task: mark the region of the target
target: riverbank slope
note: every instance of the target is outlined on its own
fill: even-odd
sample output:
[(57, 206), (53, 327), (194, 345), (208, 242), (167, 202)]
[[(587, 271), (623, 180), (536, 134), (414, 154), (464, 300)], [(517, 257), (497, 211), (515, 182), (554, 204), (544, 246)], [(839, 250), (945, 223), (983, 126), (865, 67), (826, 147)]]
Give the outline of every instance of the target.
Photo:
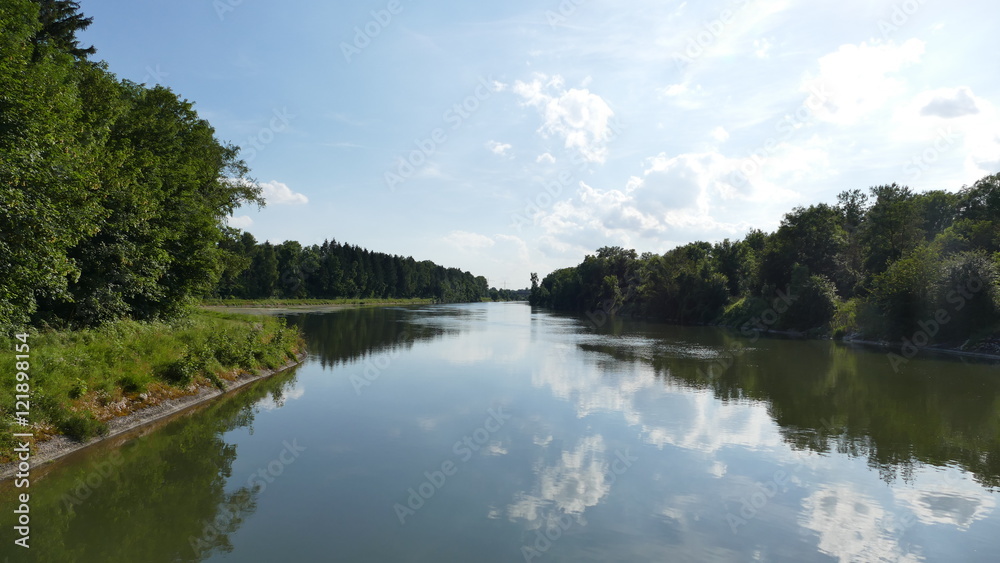
[(23, 440), (13, 434), (29, 434), (34, 465), (41, 461), (45, 452), (49, 459), (147, 423), (296, 364), (304, 354), (304, 342), (298, 330), (286, 326), (282, 318), (242, 315), (226, 312), (198, 310), (183, 318), (169, 322), (117, 321), (97, 328), (74, 331), (31, 331), (23, 339), (5, 338), (4, 346), (14, 358), (15, 351), (26, 357), (17, 369), (26, 376), (19, 378), (14, 372), (3, 374), (0, 389), (0, 463), (13, 461), (14, 448)]

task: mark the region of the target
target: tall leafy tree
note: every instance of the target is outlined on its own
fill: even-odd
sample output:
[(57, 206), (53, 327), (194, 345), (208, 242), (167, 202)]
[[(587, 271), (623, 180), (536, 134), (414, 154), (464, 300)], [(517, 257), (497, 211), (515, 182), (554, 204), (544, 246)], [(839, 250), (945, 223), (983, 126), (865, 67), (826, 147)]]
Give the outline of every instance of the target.
[(108, 213), (99, 203), (99, 183), (96, 164), (99, 143), (80, 118), (84, 110), (78, 87), (78, 69), (70, 55), (48, 45), (33, 45), (32, 40), (41, 29), (37, 5), (27, 0), (6, 0), (0, 4), (0, 326), (22, 325), (37, 308), (37, 299), (66, 297), (68, 281), (80, 278), (81, 269), (66, 253), (81, 239), (97, 231), (97, 223)]
[(807, 267), (810, 273), (831, 278), (835, 276), (837, 266), (836, 259), (845, 244), (846, 234), (842, 225), (841, 212), (836, 208), (823, 203), (805, 208), (799, 207), (786, 214), (778, 230), (768, 241), (761, 267), (761, 274), (765, 282), (774, 287), (782, 287), (791, 282), (791, 276), (794, 265), (799, 264)]
[(917, 246), (922, 238), (920, 211), (913, 193), (909, 188), (895, 184), (872, 187), (871, 192), (874, 203), (867, 213), (861, 235), (861, 239), (867, 255), (865, 266), (870, 273), (879, 274), (885, 271), (892, 263)]

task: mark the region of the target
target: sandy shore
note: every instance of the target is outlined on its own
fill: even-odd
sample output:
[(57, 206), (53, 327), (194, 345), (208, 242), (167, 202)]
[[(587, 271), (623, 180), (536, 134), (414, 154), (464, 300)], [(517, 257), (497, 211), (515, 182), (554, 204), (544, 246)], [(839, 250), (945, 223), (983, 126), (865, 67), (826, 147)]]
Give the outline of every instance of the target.
[[(278, 368), (245, 375), (234, 381), (227, 382), (227, 391), (222, 391), (214, 386), (202, 387), (194, 394), (168, 400), (162, 402), (114, 419), (108, 422), (109, 431), (105, 436), (94, 438), (85, 442), (78, 442), (63, 436), (58, 436), (37, 445), (31, 456), (32, 471), (55, 460), (96, 444), (108, 441), (156, 422), (166, 420), (191, 408), (220, 396), (228, 394), (251, 383), (291, 368), (301, 363), (305, 356), (303, 352), (297, 359)], [(5, 480), (14, 476), (17, 471), (16, 462), (0, 465), (0, 480)]]

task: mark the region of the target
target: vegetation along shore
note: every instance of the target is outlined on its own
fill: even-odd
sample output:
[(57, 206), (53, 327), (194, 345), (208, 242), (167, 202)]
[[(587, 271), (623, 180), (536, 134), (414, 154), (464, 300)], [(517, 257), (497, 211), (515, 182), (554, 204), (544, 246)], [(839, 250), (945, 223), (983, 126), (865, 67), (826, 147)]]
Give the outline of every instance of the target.
[[(107, 435), (117, 419), (135, 414), (167, 402), (205, 395), (211, 389), (225, 390), (252, 375), (282, 367), (295, 360), (305, 347), (298, 331), (286, 326), (283, 319), (263, 316), (256, 317), (204, 311), (199, 311), (173, 321), (145, 322), (121, 320), (74, 331), (49, 331), (36, 333), (29, 340), (34, 350), (32, 366), (31, 429), (36, 444), (61, 436), (80, 442)], [(24, 432), (10, 416), (3, 418), (0, 434), (0, 463), (9, 462), (16, 444), (13, 433)], [(15, 405), (14, 386), (0, 387), (0, 400), (5, 405)], [(135, 417), (133, 423), (144, 423), (143, 417)], [(3, 344), (13, 346), (12, 339), (5, 339)]]
[(602, 248), (576, 266), (555, 271), (541, 279), (532, 274), (531, 303), (551, 308), (584, 313), (597, 325), (616, 315), (630, 315), (685, 324), (712, 324), (729, 326), (748, 336), (780, 332), (874, 342), (897, 349), (895, 362), (904, 362), (922, 348), (951, 349), (998, 355), (1000, 346), (1000, 175), (990, 175), (955, 192), (939, 190), (918, 193), (896, 183), (840, 193), (835, 204), (821, 203), (788, 211), (775, 233), (752, 229), (740, 240), (686, 243), (661, 255), (613, 247)]

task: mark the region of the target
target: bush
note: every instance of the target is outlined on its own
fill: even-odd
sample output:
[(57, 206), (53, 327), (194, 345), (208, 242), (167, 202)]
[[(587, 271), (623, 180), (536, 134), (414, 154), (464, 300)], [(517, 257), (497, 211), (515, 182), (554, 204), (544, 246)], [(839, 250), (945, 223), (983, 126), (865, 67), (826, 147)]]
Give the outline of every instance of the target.
[(241, 335), (234, 331), (229, 331), (222, 333), (214, 334), (208, 339), (207, 348), (214, 351), (212, 356), (225, 368), (237, 367), (248, 370), (253, 368), (256, 363), (254, 355), (254, 340), (259, 340), (258, 331), (252, 330), (249, 335)]
[(77, 399), (85, 395), (88, 391), (88, 387), (86, 382), (81, 379), (77, 378), (73, 383), (70, 389), (68, 394), (70, 398)]
[(906, 257), (895, 262), (883, 273), (875, 278), (870, 302), (879, 309), (884, 320), (878, 336), (894, 340), (911, 334), (919, 328), (918, 322), (933, 317), (933, 297), (932, 292), (935, 280), (939, 279), (941, 256), (935, 249), (925, 246), (915, 250)]
[(180, 358), (168, 364), (162, 372), (160, 376), (172, 384), (181, 385), (187, 385), (191, 383), (193, 379), (204, 371), (206, 362), (204, 357), (200, 354), (189, 350)]
[(859, 309), (860, 299), (856, 298), (852, 298), (838, 303), (836, 310), (830, 322), (833, 337), (837, 339), (841, 339), (857, 331), (859, 326)]
[(97, 420), (91, 412), (83, 412), (81, 413), (70, 413), (57, 424), (60, 431), (68, 437), (78, 441), (85, 441), (97, 436), (101, 436), (107, 433), (108, 429), (107, 424)]
[(961, 339), (976, 333), (989, 332), (1000, 323), (1000, 275), (995, 261), (983, 251), (970, 251), (956, 254), (944, 261), (933, 289), (935, 305), (938, 311), (944, 310), (949, 316), (949, 321), (941, 325), (940, 339)]
[(839, 303), (834, 283), (824, 276), (818, 275), (810, 275), (797, 283), (793, 282), (792, 293), (797, 298), (780, 318), (779, 327), (800, 330), (807, 330), (827, 327), (833, 318)]
[(117, 383), (124, 393), (140, 393), (145, 392), (147, 386), (147, 382), (141, 375), (134, 373), (129, 373), (120, 378)]

